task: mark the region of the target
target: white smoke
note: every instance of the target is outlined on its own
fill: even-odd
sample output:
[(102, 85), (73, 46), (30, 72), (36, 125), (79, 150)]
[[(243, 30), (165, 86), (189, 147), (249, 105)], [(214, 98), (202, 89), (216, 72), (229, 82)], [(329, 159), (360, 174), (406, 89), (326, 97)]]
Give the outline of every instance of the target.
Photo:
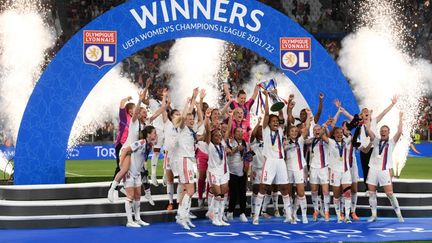
[(116, 127), (119, 123), (117, 122), (119, 109), (120, 102), (124, 97), (132, 96), (134, 101), (138, 101), (138, 89), (128, 78), (121, 76), (121, 64), (119, 64), (112, 69), (100, 80), (87, 97), (79, 111), (70, 134), (68, 145), (68, 149), (80, 143), (87, 134), (91, 134), (95, 132), (97, 128), (103, 126), (106, 121), (112, 121)]
[(174, 107), (182, 109), (186, 101), (186, 98), (191, 96), (193, 89), (197, 87), (206, 89), (207, 94), (205, 100), (211, 105), (216, 105), (218, 101), (219, 92), (217, 87), (218, 81), (217, 75), (221, 66), (221, 59), (224, 52), (224, 41), (208, 38), (183, 38), (177, 40), (170, 50), (169, 59), (161, 65), (161, 73), (172, 73), (172, 78), (170, 81), (171, 98)]
[(394, 154), (394, 167), (398, 169), (395, 174), (399, 175), (406, 161), (410, 139), (410, 135), (415, 125), (419, 106), (419, 98), (423, 95), (426, 81), (431, 80), (432, 65), (428, 61), (411, 58), (404, 50), (409, 44), (403, 41), (407, 31), (400, 23), (399, 18), (391, 2), (386, 1), (368, 0), (364, 4), (361, 10), (362, 14), (361, 19), (365, 25), (345, 38), (342, 42), (342, 48), (338, 62), (347, 78), (351, 81), (352, 87), (361, 107), (366, 107), (373, 110), (373, 118), (391, 104), (391, 98), (395, 95), (399, 95), (399, 100), (396, 106), (381, 122), (378, 127), (384, 124), (389, 125), (392, 135), (397, 129), (400, 110), (404, 113), (404, 124), (402, 141), (397, 144)]
[(53, 29), (44, 22), (43, 9), (38, 8), (38, 2), (33, 0), (24, 4), (17, 0), (10, 8), (0, 14), (0, 92), (1, 96), (0, 103), (0, 108), (5, 119), (6, 125), (14, 139), (16, 139), (19, 127), (27, 102), (40, 75), (43, 63), (46, 56), (46, 51), (55, 44), (55, 35)]
[[(244, 89), (249, 96), (248, 97), (252, 94), (257, 83), (274, 79), (277, 83), (278, 94), (282, 99), (287, 100), (290, 94), (294, 94), (295, 97), (294, 100), (296, 104), (293, 110), (294, 117), (299, 117), (300, 111), (304, 108), (309, 108), (308, 104), (304, 97), (298, 89), (294, 84), (286, 75), (279, 71), (271, 69), (266, 63), (261, 63), (256, 65), (251, 68), (251, 74), (250, 79), (248, 83), (244, 85)], [(256, 112), (257, 104), (259, 97), (257, 97), (251, 111), (251, 125), (252, 127), (256, 124), (257, 120)], [(260, 109), (258, 116), (264, 116)], [(283, 110), (286, 116), (286, 106)]]

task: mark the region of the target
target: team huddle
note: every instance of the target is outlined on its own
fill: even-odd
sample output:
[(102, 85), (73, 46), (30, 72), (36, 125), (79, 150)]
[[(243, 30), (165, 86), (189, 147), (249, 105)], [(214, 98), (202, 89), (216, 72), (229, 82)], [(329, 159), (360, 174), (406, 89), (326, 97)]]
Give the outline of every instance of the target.
[[(375, 118), (367, 108), (353, 116), (336, 100), (337, 113), (322, 124), (318, 124), (323, 105), (324, 94), (320, 94), (320, 105), (315, 115), (308, 109), (302, 109), (297, 119), (292, 112), (295, 105), (294, 94), (286, 100), (286, 113), (281, 110), (270, 113), (270, 98), (277, 94), (277, 90), (267, 91), (257, 84), (251, 97), (247, 101), (247, 94), (242, 90), (238, 91), (237, 98), (233, 99), (227, 84), (223, 84), (227, 101), (222, 109), (211, 107), (205, 102), (206, 93), (204, 89), (195, 88), (182, 109), (174, 109), (167, 89), (159, 88), (153, 98), (148, 98), (147, 92), (151, 85), (150, 79), (140, 94), (137, 104), (130, 103), (131, 96), (121, 100), (119, 113), (120, 123), (116, 144), (117, 168), (108, 195), (109, 201), (114, 201), (116, 190), (122, 181), (127, 195), (125, 206), (128, 227), (137, 227), (149, 225), (140, 218), (141, 187), (144, 187), (145, 197), (153, 206), (150, 189), (150, 183), (157, 186), (156, 171), (160, 150), (164, 150), (164, 181), (169, 199), (167, 210), (174, 210), (174, 178), (178, 176), (177, 198), (177, 223), (187, 230), (196, 226), (190, 220), (196, 217), (190, 212), (192, 199), (197, 184), (198, 206), (202, 207), (206, 198), (208, 207), (206, 215), (215, 226), (227, 226), (234, 217), (234, 210), (239, 204), (239, 221), (248, 222), (246, 214), (248, 181), (252, 184), (251, 211), (252, 223), (256, 225), (263, 219), (272, 217), (267, 209), (271, 201), (274, 217), (284, 217), (284, 222), (294, 224), (298, 222), (308, 223), (305, 187), (309, 182), (314, 211), (313, 220), (323, 217), (326, 222), (330, 220), (330, 185), (333, 193), (333, 204), (338, 222), (350, 223), (360, 219), (356, 214), (358, 183), (358, 171), (355, 151), (360, 150), (362, 168), (365, 176), (372, 214), (368, 221), (372, 222), (377, 220), (377, 187), (382, 186), (401, 223), (403, 219), (392, 185), (392, 152), (402, 133), (402, 112), (400, 118), (398, 129), (393, 137), (389, 138), (390, 130), (388, 126), (382, 126), (376, 136), (377, 124), (396, 103), (398, 98), (393, 98), (391, 105)], [(257, 125), (251, 128), (251, 109), (260, 92), (263, 96), (263, 115), (258, 117)], [(146, 162), (153, 150), (150, 179)], [(348, 118), (340, 127), (335, 126), (341, 114)], [(279, 212), (279, 198), (282, 194), (283, 210)], [(301, 212), (301, 220), (296, 219), (298, 208)], [(147, 113), (148, 107), (153, 114), (150, 118)]]

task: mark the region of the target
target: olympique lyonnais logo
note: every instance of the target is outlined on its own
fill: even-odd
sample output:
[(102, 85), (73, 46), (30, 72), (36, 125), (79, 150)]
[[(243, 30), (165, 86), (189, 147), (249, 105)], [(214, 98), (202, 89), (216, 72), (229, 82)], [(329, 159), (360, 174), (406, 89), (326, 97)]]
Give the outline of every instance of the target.
[(117, 50), (117, 31), (105, 31), (85, 30), (83, 36), (83, 55), (84, 63), (97, 66), (99, 69), (106, 65), (111, 65), (115, 64), (116, 60)]
[(280, 40), (280, 50), (281, 68), (284, 70), (288, 70), (293, 72), (296, 74), (301, 71), (310, 69), (311, 65), (311, 38), (301, 38), (282, 37)]

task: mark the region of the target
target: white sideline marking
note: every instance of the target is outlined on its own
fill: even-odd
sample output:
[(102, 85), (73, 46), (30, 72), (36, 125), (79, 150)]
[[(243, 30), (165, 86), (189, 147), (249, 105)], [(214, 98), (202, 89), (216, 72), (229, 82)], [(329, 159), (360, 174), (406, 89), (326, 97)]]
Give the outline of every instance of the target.
[(70, 172), (66, 172), (66, 174), (73, 175), (74, 176), (83, 177), (84, 175), (74, 173)]

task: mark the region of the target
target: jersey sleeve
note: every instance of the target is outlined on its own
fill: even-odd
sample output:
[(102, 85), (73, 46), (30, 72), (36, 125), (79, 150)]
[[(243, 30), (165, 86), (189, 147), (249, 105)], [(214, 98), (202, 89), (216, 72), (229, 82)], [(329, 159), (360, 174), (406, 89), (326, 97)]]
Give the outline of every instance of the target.
[(146, 140), (139, 140), (134, 142), (133, 142), (130, 146), (132, 150), (132, 152), (135, 152), (143, 146), (145, 146), (145, 142), (143, 143), (141, 142)]

